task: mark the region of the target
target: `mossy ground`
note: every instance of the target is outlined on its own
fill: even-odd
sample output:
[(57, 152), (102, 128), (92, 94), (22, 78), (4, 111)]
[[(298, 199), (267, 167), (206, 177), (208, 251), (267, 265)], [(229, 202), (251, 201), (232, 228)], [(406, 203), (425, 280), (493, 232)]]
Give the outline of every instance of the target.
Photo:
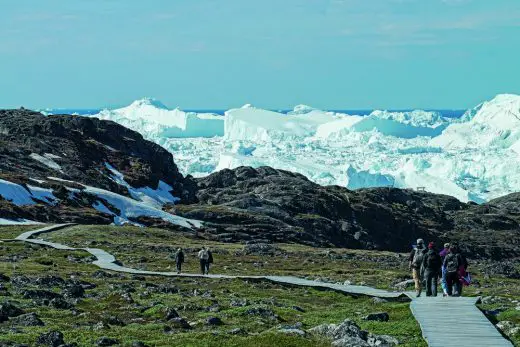
[[(192, 278), (140, 277), (118, 274), (106, 279), (94, 276), (98, 268), (88, 262), (89, 253), (60, 251), (19, 242), (0, 243), (0, 272), (12, 277), (22, 274), (31, 277), (54, 275), (67, 279), (72, 277), (96, 284), (96, 288), (88, 290), (85, 298), (80, 300), (73, 310), (59, 310), (23, 299), (18, 288), (11, 283), (3, 283), (10, 296), (0, 295), (0, 301), (15, 301), (27, 312), (36, 312), (45, 323), (45, 327), (24, 327), (11, 330), (8, 323), (0, 323), (0, 341), (12, 341), (33, 345), (38, 335), (53, 329), (63, 331), (67, 343), (75, 342), (82, 346), (91, 346), (98, 337), (106, 336), (119, 339), (123, 345), (129, 346), (132, 341), (139, 340), (154, 346), (330, 346), (330, 342), (323, 338), (292, 336), (277, 331), (280, 326), (301, 323), (304, 330), (325, 323), (339, 323), (348, 317), (373, 334), (386, 334), (396, 337), (403, 346), (425, 346), (420, 330), (406, 303), (394, 302), (377, 303), (366, 297), (354, 297), (333, 292), (299, 287), (290, 287), (264, 282)], [(282, 251), (276, 256), (247, 255), (242, 252), (244, 245), (219, 243), (162, 229), (101, 226), (76, 226), (40, 236), (46, 239), (72, 246), (101, 248), (116, 255), (125, 265), (150, 270), (173, 271), (174, 265), (170, 257), (172, 250), (179, 246), (187, 249), (187, 261), (183, 271), (197, 273), (199, 264), (194, 254), (201, 245), (207, 245), (214, 250), (215, 263), (212, 269), (214, 273), (240, 274), (283, 274), (367, 284), (388, 289), (393, 283), (409, 277), (405, 256), (384, 252), (372, 252), (341, 249), (316, 249), (299, 245), (277, 245)], [(519, 282), (501, 277), (479, 278), (480, 285), (465, 292), (470, 294), (517, 296)], [(189, 331), (174, 329), (167, 333), (164, 328), (170, 324), (164, 318), (164, 307), (173, 307), (195, 328)], [(390, 314), (390, 322), (369, 322), (362, 319), (366, 314), (384, 311)], [(125, 327), (107, 323), (109, 328), (94, 329), (97, 323), (106, 322), (109, 316), (115, 316), (125, 322)], [(280, 318), (265, 317), (246, 313), (252, 308), (258, 307), (270, 310)], [(498, 316), (498, 320), (520, 321), (520, 316), (512, 309), (507, 309)], [(222, 318), (223, 326), (207, 326), (204, 321), (210, 316)], [(15, 236), (27, 229), (23, 227), (16, 231), (11, 228), (0, 228), (0, 234)], [(172, 287), (176, 289), (173, 293), (154, 291), (153, 286)], [(133, 303), (127, 302), (124, 297), (125, 288), (132, 288)], [(241, 328), (244, 333), (236, 335), (229, 333), (234, 328)], [(234, 302), (247, 301), (244, 307), (235, 307)]]
[(81, 225), (41, 235), (47, 240), (76, 247), (94, 247), (101, 248), (113, 254), (126, 266), (145, 270), (160, 271), (171, 271), (176, 267), (171, 257), (178, 247), (185, 249), (186, 261), (183, 267), (183, 272), (196, 273), (200, 272), (197, 253), (204, 244), (212, 250), (215, 261), (212, 267), (212, 272), (222, 274), (238, 275), (251, 274), (292, 275), (302, 277), (320, 278), (332, 281), (350, 281), (357, 284), (362, 283), (376, 287), (387, 288), (409, 276), (405, 255), (388, 252), (377, 252), (331, 248), (315, 248), (294, 244), (276, 244), (280, 251), (274, 256), (251, 254), (244, 254), (244, 244), (221, 243), (208, 240), (203, 234), (196, 237), (192, 234), (180, 233), (162, 229), (151, 228), (102, 226), (87, 226)]
[(33, 230), (41, 227), (45, 227), (47, 225), (0, 225), (0, 240), (5, 239), (11, 239), (16, 237), (25, 231)]

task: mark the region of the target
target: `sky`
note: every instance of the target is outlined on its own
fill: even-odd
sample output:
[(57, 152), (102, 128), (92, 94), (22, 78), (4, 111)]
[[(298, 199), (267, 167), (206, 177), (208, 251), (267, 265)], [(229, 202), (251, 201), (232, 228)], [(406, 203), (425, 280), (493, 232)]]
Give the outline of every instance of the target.
[(286, 109), (298, 104), (305, 104), (324, 109), (469, 108), (500, 93), (520, 93), (520, 0), (198, 0), (153, 0), (143, 1), (121, 0), (3, 0), (0, 9), (0, 107), (53, 108), (89, 108), (122, 106), (142, 97), (155, 97), (170, 107), (189, 109), (225, 109), (249, 103), (263, 108)]

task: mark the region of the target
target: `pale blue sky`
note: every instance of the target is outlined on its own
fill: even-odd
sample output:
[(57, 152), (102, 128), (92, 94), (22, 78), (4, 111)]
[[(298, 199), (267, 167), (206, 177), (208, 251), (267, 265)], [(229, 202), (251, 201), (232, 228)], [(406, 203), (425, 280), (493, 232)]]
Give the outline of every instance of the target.
[(229, 108), (248, 103), (267, 108), (286, 108), (301, 103), (327, 109), (388, 108), (468, 108), (499, 93), (520, 93), (520, 0), (155, 0), (142, 1), (120, 0), (5, 0), (0, 3), (0, 107), (94, 107), (124, 105), (138, 98), (151, 95), (171, 107), (179, 106), (185, 109)]

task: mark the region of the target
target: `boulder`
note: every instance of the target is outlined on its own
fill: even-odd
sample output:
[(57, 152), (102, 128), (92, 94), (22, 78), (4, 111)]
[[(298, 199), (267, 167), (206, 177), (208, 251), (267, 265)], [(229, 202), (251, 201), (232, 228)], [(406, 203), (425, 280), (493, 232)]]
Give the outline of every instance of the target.
[[(4, 316), (4, 317), (8, 318), (9, 317), (15, 317), (23, 314), (25, 312), (24, 311), (12, 303), (10, 302), (6, 302), (0, 305), (0, 317)], [(1, 322), (1, 317), (0, 320)]]
[(100, 337), (96, 342), (96, 346), (112, 346), (117, 345), (120, 343), (119, 340), (107, 337)]
[(184, 318), (178, 317), (176, 318), (172, 318), (169, 322), (171, 328), (182, 329), (192, 329), (192, 327)]
[(170, 307), (166, 307), (165, 310), (165, 320), (169, 321), (175, 318), (179, 318), (180, 317), (178, 313), (174, 308)]
[(363, 320), (374, 321), (387, 322), (389, 319), (389, 314), (385, 312), (380, 312), (378, 313), (373, 313), (366, 315), (368, 316), (363, 317)]
[(222, 320), (220, 318), (216, 317), (210, 317), (206, 319), (206, 324), (209, 325), (222, 325), (224, 324)]
[(49, 306), (59, 309), (70, 309), (75, 306), (62, 298), (54, 298), (49, 302)]
[(27, 327), (36, 326), (44, 326), (45, 324), (41, 320), (36, 313), (26, 313), (28, 314), (23, 314), (9, 319), (12, 325), (23, 326)]
[(62, 295), (51, 291), (45, 290), (27, 290), (23, 292), (23, 298), (25, 299), (40, 300), (50, 300), (58, 298), (63, 299)]
[(371, 334), (363, 330), (354, 322), (348, 319), (338, 325), (334, 324), (324, 324), (308, 330), (311, 334), (325, 337), (333, 340), (332, 345), (336, 347), (368, 347), (375, 346), (386, 347), (393, 346), (397, 340), (394, 339), (388, 336), (382, 336)]
[(37, 339), (36, 343), (40, 345), (48, 346), (52, 347), (56, 347), (64, 345), (65, 343), (63, 339), (63, 334), (59, 331), (49, 331), (51, 332), (41, 334)]
[(294, 335), (304, 337), (307, 335), (306, 332), (300, 329), (293, 329), (281, 328), (283, 329), (278, 329), (278, 332), (289, 335)]

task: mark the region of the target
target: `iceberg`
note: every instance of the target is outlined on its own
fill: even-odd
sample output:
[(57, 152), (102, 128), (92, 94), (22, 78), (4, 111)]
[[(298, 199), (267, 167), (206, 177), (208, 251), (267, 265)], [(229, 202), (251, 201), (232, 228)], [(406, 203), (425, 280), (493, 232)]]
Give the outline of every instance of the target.
[(222, 116), (213, 114), (186, 112), (176, 109), (169, 109), (162, 103), (154, 99), (148, 98), (139, 100), (135, 101), (129, 106), (113, 110), (104, 110), (92, 116), (102, 119), (114, 121), (131, 129), (139, 132), (147, 139), (153, 140), (159, 138), (184, 138), (224, 136), (224, 120)]
[(520, 96), (507, 94), (497, 96), (493, 99), (487, 102), (482, 103), (473, 109), (467, 112), (459, 123), (455, 123), (446, 128), (441, 135), (431, 140), (432, 145), (444, 148), (458, 148), (462, 149), (473, 148), (488, 148), (493, 147), (518, 149), (520, 138)]
[(251, 107), (235, 109), (230, 110), (225, 113), (224, 140), (245, 140), (263, 142), (267, 142), (276, 139), (292, 139), (309, 137), (314, 135), (319, 125), (335, 120), (334, 115), (324, 112), (311, 110), (310, 112), (293, 114), (286, 114)]
[(469, 110), (459, 119), (448, 118), (437, 112), (419, 110), (403, 112), (376, 110), (368, 115), (353, 115), (324, 111), (305, 105), (299, 105), (287, 114), (254, 107), (250, 104), (226, 111), (223, 115), (186, 113), (178, 109), (171, 110), (155, 99), (141, 99), (125, 108), (101, 112), (97, 117), (113, 120), (140, 132), (144, 137), (161, 145), (172, 153), (181, 173), (200, 177), (225, 168), (243, 166), (270, 166), (300, 173), (320, 184), (337, 184), (353, 189), (380, 186), (392, 186), (416, 189), (420, 187), (428, 191), (452, 195), (463, 201), (481, 202), (520, 190), (520, 95), (502, 94)]

